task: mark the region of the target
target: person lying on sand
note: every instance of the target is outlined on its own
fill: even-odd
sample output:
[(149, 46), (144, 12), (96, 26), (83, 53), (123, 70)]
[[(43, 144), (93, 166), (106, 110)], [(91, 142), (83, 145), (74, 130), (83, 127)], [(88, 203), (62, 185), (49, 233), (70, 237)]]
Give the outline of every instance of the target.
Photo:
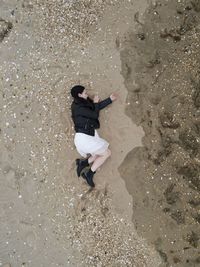
[[(95, 186), (93, 179), (94, 175), (96, 171), (110, 156), (112, 152), (108, 149), (109, 143), (105, 140), (100, 137), (96, 129), (100, 128), (99, 115), (100, 110), (101, 110), (110, 104), (117, 99), (116, 93), (112, 93), (109, 97), (102, 101), (101, 102), (97, 95), (94, 96), (93, 100), (89, 97), (86, 90), (84, 86), (76, 85), (71, 90), (71, 94), (73, 98), (73, 102), (71, 106), (72, 116), (73, 121), (76, 134), (75, 133), (74, 141), (76, 148), (78, 152), (84, 159), (76, 159), (77, 173), (78, 177), (82, 176), (92, 188)], [(91, 168), (85, 168), (91, 165)]]

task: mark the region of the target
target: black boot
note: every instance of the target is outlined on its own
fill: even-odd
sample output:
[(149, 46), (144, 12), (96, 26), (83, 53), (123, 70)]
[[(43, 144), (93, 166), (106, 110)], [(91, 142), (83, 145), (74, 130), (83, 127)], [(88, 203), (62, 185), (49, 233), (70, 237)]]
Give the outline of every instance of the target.
[(80, 177), (81, 173), (81, 172), (85, 167), (89, 166), (88, 159), (76, 159), (76, 161), (77, 169), (76, 169), (78, 177)]
[(88, 185), (92, 186), (90, 187), (95, 187), (95, 185), (93, 181), (93, 177), (95, 173), (96, 172), (94, 172), (90, 169), (88, 170), (84, 170), (81, 175), (82, 175), (83, 178), (87, 181)]

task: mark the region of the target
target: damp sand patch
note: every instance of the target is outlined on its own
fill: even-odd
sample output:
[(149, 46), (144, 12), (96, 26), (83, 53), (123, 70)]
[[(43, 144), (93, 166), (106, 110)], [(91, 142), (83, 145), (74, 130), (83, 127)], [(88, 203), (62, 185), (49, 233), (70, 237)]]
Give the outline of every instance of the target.
[(197, 1), (183, 1), (179, 2), (169, 1), (157, 1), (147, 9), (142, 22), (138, 13), (136, 17), (138, 24), (137, 31), (129, 31), (122, 41), (121, 59), (122, 63), (122, 73), (128, 93), (127, 101), (131, 104), (126, 109), (127, 115), (131, 117), (134, 123), (143, 127), (145, 134), (143, 141), (143, 147), (135, 148), (128, 154), (119, 168), (120, 172), (126, 183), (127, 189), (133, 198), (133, 221), (139, 233), (154, 244), (163, 261), (163, 266), (196, 266), (199, 262), (199, 256), (198, 252), (200, 232), (199, 217), (199, 202), (200, 178), (199, 174), (200, 160), (199, 131), (200, 119), (199, 104), (200, 54), (199, 50), (200, 32), (200, 15)]

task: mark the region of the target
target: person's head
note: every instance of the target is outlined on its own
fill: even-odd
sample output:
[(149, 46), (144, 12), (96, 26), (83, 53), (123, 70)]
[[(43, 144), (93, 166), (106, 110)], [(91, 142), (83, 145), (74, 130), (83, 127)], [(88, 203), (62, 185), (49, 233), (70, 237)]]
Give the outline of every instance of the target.
[(84, 86), (78, 85), (74, 86), (71, 90), (71, 94), (73, 98), (80, 98), (87, 99), (88, 97), (88, 95)]

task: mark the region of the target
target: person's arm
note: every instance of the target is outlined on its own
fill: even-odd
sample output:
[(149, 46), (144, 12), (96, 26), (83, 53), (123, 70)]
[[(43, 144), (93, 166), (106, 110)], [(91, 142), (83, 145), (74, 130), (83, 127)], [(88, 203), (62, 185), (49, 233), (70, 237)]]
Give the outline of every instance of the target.
[(103, 109), (104, 108), (110, 104), (112, 103), (112, 101), (110, 97), (107, 98), (103, 100), (98, 103), (97, 102), (99, 110)]
[(97, 105), (99, 110), (100, 110), (104, 108), (110, 104), (118, 98), (118, 95), (115, 93), (113, 93), (109, 96), (111, 97), (109, 97), (104, 100), (99, 102), (99, 97), (97, 96), (94, 97), (94, 103), (96, 107)]

